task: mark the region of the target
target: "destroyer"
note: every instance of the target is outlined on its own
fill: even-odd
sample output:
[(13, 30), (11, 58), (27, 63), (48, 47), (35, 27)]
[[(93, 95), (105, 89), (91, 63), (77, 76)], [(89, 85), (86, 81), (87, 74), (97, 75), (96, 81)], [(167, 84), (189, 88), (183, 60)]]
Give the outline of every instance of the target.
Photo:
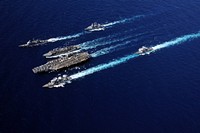
[(138, 50), (135, 54), (143, 55), (148, 54), (150, 54), (153, 50), (153, 48), (152, 47), (148, 47), (142, 46), (142, 47), (138, 49)]
[(43, 55), (44, 56), (47, 58), (55, 58), (65, 56), (70, 56), (70, 55), (80, 51), (80, 46), (78, 45), (71, 45), (73, 46), (68, 46), (60, 48), (56, 48), (48, 52)]
[(86, 28), (84, 29), (87, 31), (92, 31), (90, 32), (94, 31), (98, 31), (105, 30), (105, 27), (102, 25), (96, 22), (93, 23), (89, 26)]
[(57, 59), (52, 60), (43, 65), (33, 68), (32, 71), (35, 73), (44, 72), (51, 71), (55, 71), (60, 69), (69, 67), (83, 62), (88, 60), (90, 57), (89, 53), (87, 52), (83, 52), (81, 53), (77, 53), (70, 56), (61, 57)]
[(31, 40), (33, 41), (29, 40), (26, 44), (19, 45), (19, 47), (32, 47), (42, 45), (46, 43), (48, 43), (48, 41), (46, 40), (40, 40), (36, 39), (38, 40)]
[(48, 88), (52, 88), (57, 87), (55, 88), (60, 87), (65, 87), (63, 86), (67, 83), (65, 82), (71, 82), (71, 77), (66, 76), (68, 75), (65, 75), (57, 77), (54, 78), (48, 83), (42, 86)]

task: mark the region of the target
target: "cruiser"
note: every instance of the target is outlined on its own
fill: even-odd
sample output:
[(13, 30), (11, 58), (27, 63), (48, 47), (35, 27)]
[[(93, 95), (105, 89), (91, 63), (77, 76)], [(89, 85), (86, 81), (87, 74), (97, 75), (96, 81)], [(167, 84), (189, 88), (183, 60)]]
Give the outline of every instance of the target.
[(92, 31), (90, 32), (97, 31), (105, 30), (105, 27), (102, 25), (96, 22), (93, 23), (89, 26), (86, 28), (84, 29), (87, 31)]
[(70, 83), (72, 79), (71, 78), (71, 77), (66, 76), (68, 75), (65, 75), (57, 77), (54, 78), (48, 83), (42, 86), (48, 88), (52, 88), (57, 87), (55, 88), (60, 87), (65, 87), (63, 86), (67, 83), (65, 82), (69, 82)]
[(31, 40), (33, 41), (29, 40), (26, 44), (19, 45), (19, 47), (32, 47), (42, 45), (48, 42), (47, 40), (40, 40), (36, 39), (38, 40)]
[(138, 50), (135, 54), (143, 55), (148, 54), (150, 54), (153, 50), (153, 48), (152, 47), (148, 47), (142, 46), (142, 47), (138, 49)]

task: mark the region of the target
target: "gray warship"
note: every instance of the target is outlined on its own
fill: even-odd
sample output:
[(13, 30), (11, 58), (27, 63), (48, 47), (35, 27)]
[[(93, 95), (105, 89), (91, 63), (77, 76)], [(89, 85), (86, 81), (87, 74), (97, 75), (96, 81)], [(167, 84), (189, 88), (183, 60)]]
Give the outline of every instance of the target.
[(86, 28), (84, 29), (87, 31), (92, 31), (90, 32), (97, 31), (105, 30), (105, 27), (102, 25), (96, 22), (93, 23), (89, 26)]
[(45, 57), (48, 58), (55, 58), (65, 56), (70, 56), (70, 55), (75, 53), (80, 52), (80, 46), (78, 45), (71, 45), (73, 46), (68, 46), (60, 48), (56, 48), (42, 55)]
[(139, 48), (137, 52), (134, 53), (136, 54), (143, 55), (150, 54), (154, 49), (152, 47), (148, 47), (142, 46), (143, 47)]
[(65, 82), (71, 82), (71, 77), (66, 76), (68, 75), (65, 75), (57, 77), (54, 78), (48, 83), (44, 85), (43, 86), (43, 87), (48, 88), (52, 88), (57, 87), (55, 88), (60, 87), (65, 87), (63, 86), (67, 83)]
[(46, 72), (51, 71), (55, 71), (60, 69), (65, 68), (81, 63), (86, 61), (90, 58), (90, 54), (87, 52), (83, 52), (81, 53), (76, 53), (70, 56), (68, 56), (60, 57), (60, 58), (49, 61), (45, 64), (34, 68), (31, 70), (35, 73)]
[(19, 45), (19, 47), (33, 47), (45, 44), (45, 43), (49, 43), (48, 42), (47, 40), (42, 40), (36, 39), (38, 40), (30, 40), (25, 44)]

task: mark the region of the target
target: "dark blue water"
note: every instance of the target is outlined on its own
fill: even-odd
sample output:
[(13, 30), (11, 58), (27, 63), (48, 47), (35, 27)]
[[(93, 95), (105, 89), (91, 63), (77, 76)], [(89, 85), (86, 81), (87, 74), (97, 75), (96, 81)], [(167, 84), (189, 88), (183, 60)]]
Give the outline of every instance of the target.
[[(118, 0), (74, 1), (70, 0), (66, 1), (62, 0), (55, 1), (51, 0), (24, 1), (20, 0), (16, 1), (0, 0), (0, 10), (1, 14), (0, 21), (0, 57), (0, 133), (110, 133), (200, 133), (200, 96), (200, 34), (200, 2), (197, 0), (190, 1), (186, 0), (169, 0), (165, 1), (157, 0)], [(101, 44), (98, 48), (88, 50), (92, 53), (109, 47), (120, 46), (109, 50), (108, 49), (106, 54), (93, 58), (88, 62), (80, 66), (78, 70), (74, 69), (44, 74), (33, 74), (31, 69), (46, 62), (46, 60), (41, 55), (55, 47), (73, 44), (81, 44), (85, 42), (93, 40), (104, 37), (101, 41), (97, 40), (88, 44), (91, 46)], [(76, 38), (59, 41), (38, 47), (27, 49), (18, 48), (18, 45), (25, 43), (31, 39), (45, 39), (54, 38), (76, 34), (82, 32), (85, 27), (95, 21), (102, 23), (110, 23), (131, 18), (138, 15), (144, 16), (130, 21), (122, 21), (109, 27), (103, 32), (88, 33)], [(59, 74), (66, 74), (73, 75), (79, 71), (86, 76), (73, 80), (71, 84), (66, 84), (65, 88), (51, 89), (43, 89), (41, 86)], [(146, 56), (132, 57), (132, 53), (142, 46), (163, 46), (167, 45)], [(121, 45), (126, 41), (131, 41), (125, 45)], [(179, 37), (179, 40), (170, 41)], [(130, 38), (123, 40), (124, 38), (130, 36)]]

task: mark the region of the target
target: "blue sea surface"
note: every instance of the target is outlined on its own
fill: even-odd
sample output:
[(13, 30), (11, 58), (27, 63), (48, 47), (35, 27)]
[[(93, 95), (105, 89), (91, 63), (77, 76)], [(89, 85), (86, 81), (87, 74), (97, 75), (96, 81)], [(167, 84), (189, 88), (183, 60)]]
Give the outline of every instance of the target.
[[(0, 79), (0, 133), (200, 133), (200, 35), (200, 1), (196, 0), (168, 0), (164, 1), (160, 0), (86, 0), (58, 0), (16, 1), (1, 0), (0, 3)], [(45, 63), (47, 61), (42, 55), (52, 49), (58, 47), (79, 44), (86, 48), (93, 57), (87, 62), (74, 69), (68, 69), (50, 73), (36, 74), (32, 73), (32, 68)], [(48, 82), (54, 77), (63, 74), (71, 75), (73, 78), (72, 83), (67, 83), (64, 88), (46, 89), (41, 87)], [(43, 40), (54, 39), (58, 40), (42, 46), (30, 48), (19, 48), (18, 45), (23, 44), (32, 39), (39, 39)], [(107, 25), (105, 31), (87, 33), (83, 31), (85, 27), (89, 26), (92, 22), (96, 22)], [(155, 51), (148, 55), (142, 56), (137, 56), (133, 54), (142, 46), (151, 46), (155, 48)]]

